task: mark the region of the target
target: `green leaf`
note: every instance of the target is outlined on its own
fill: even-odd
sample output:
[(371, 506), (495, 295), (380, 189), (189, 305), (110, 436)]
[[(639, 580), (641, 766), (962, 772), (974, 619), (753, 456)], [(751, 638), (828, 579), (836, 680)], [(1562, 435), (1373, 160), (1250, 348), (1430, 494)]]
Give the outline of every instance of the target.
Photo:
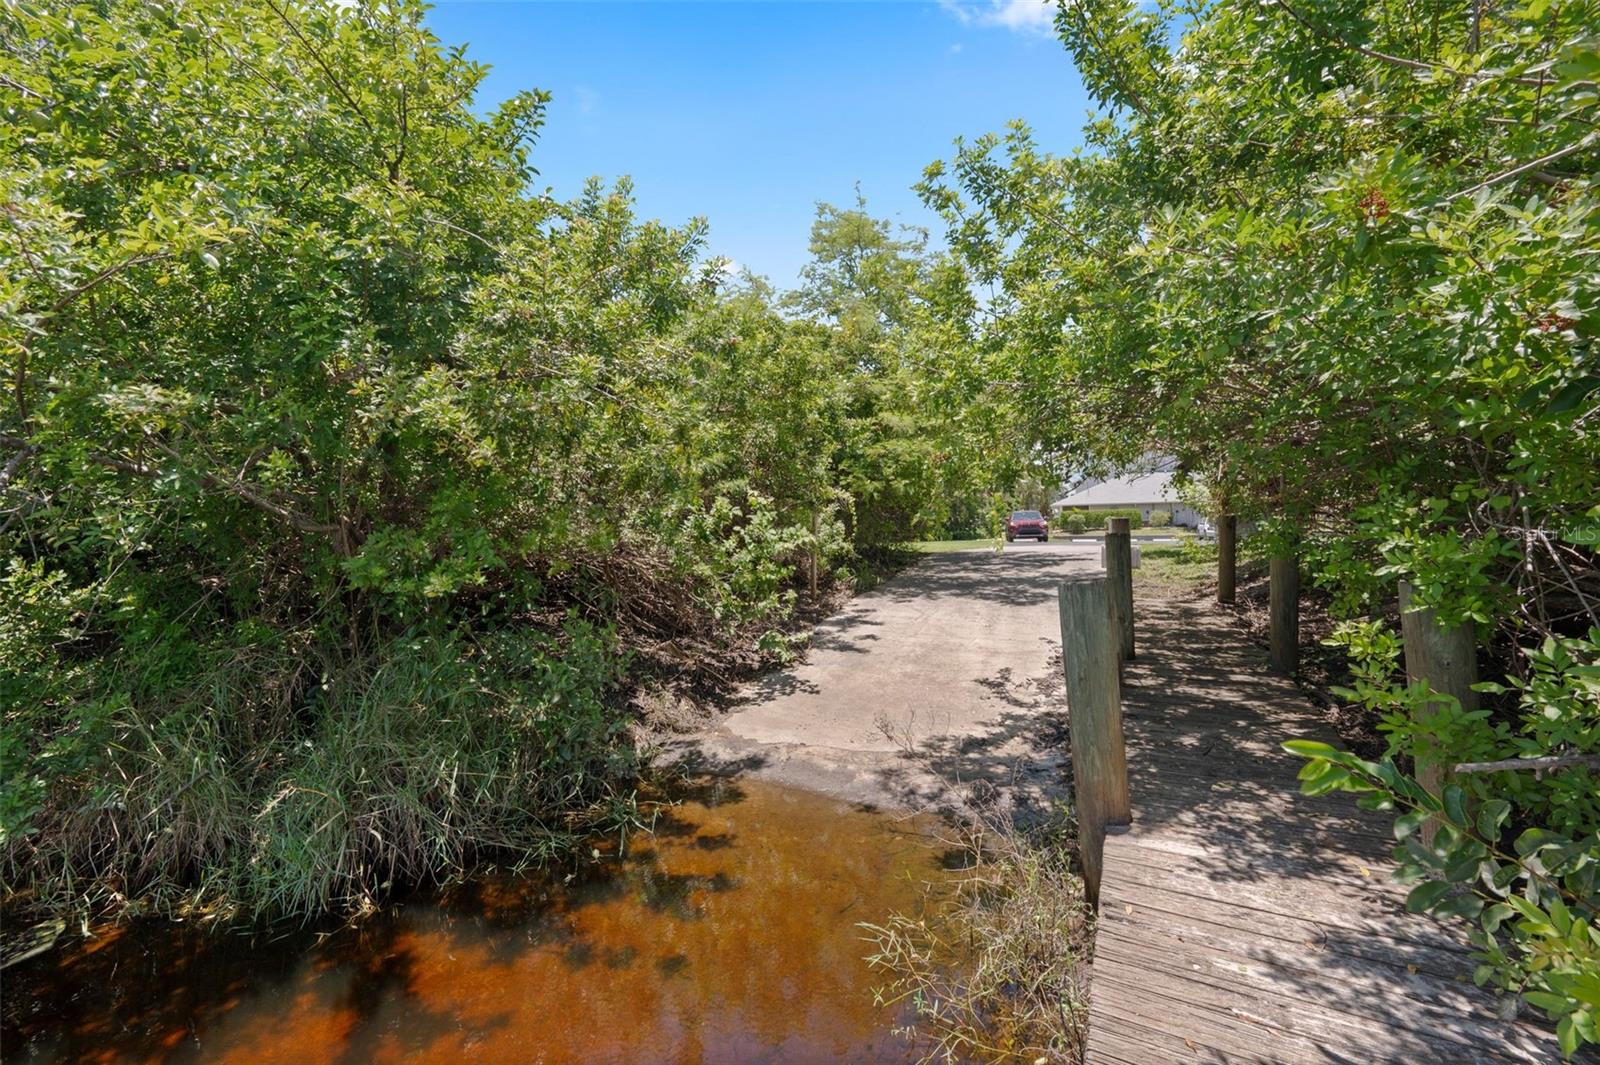
[(1482, 859), (1478, 854), (1470, 852), (1460, 857), (1451, 859), (1446, 866), (1444, 873), (1445, 879), (1453, 883), (1466, 883), (1477, 877)]
[(1498, 840), (1502, 827), (1510, 813), (1510, 803), (1502, 799), (1492, 799), (1483, 803), (1479, 808), (1476, 821), (1479, 834), (1491, 843)]
[(1561, 1048), (1563, 1055), (1569, 1058), (1576, 1052), (1580, 1041), (1579, 1034), (1573, 1016), (1568, 1014), (1561, 1017), (1557, 1027), (1558, 1042)]
[(1343, 755), (1347, 753), (1324, 742), (1300, 739), (1296, 739), (1283, 742), (1282, 747), (1290, 753), (1309, 758), (1321, 758), (1336, 761)]
[(1397, 818), (1394, 823), (1393, 830), (1396, 839), (1403, 840), (1419, 832), (1429, 819), (1430, 815), (1424, 811), (1412, 811)]
[(1406, 899), (1406, 908), (1413, 913), (1425, 912), (1433, 908), (1452, 892), (1452, 885), (1443, 881), (1432, 880), (1420, 884), (1411, 890)]
[(1433, 912), (1439, 917), (1458, 917), (1469, 921), (1477, 918), (1484, 908), (1484, 900), (1473, 893), (1459, 893), (1445, 899), (1433, 908)]
[(1560, 414), (1574, 409), (1592, 393), (1600, 389), (1600, 376), (1591, 375), (1574, 380), (1563, 388), (1549, 401), (1545, 411), (1550, 414)]
[(1507, 919), (1515, 915), (1514, 908), (1504, 903), (1495, 903), (1484, 909), (1479, 917), (1484, 931), (1492, 935), (1497, 932), (1502, 923)]
[(1524, 992), (1523, 998), (1532, 1005), (1544, 1011), (1552, 1017), (1562, 1016), (1571, 1011), (1575, 1003), (1561, 996), (1536, 990)]

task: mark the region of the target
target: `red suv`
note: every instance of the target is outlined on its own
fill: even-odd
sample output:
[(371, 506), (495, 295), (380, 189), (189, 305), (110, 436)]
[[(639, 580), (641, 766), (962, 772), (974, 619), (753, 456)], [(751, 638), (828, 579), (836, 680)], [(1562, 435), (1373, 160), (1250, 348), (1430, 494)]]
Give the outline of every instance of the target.
[(1049, 538), (1048, 524), (1039, 511), (1026, 510), (1013, 512), (1007, 519), (1005, 537), (1008, 543), (1019, 537), (1033, 537), (1042, 542), (1047, 542)]

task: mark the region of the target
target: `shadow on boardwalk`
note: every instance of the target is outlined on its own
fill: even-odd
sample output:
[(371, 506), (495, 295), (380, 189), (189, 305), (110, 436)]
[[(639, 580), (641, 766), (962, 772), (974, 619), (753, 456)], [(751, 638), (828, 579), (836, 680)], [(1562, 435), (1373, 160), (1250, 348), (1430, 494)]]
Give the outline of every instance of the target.
[(1317, 712), (1287, 680), (1269, 675), (1265, 657), (1208, 605), (1141, 595), (1137, 604), (1139, 658), (1125, 669), (1123, 697), (1134, 820), (1131, 830), (1108, 837), (1093, 980), (1088, 1058), (1089, 1062), (1558, 1062), (1553, 1036), (1533, 1023), (1501, 1021), (1494, 996), (1471, 985), (1472, 964), (1461, 932), (1404, 911), (1405, 886), (1391, 880), (1389, 821), (1360, 810), (1349, 795), (1304, 798), (1295, 777), (1302, 762), (1280, 748), (1290, 737), (1332, 738)]

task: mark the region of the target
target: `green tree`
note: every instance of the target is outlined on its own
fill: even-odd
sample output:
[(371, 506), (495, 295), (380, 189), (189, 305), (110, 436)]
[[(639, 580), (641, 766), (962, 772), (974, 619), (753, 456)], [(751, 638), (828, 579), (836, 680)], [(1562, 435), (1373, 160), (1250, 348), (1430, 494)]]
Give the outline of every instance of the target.
[[(1556, 814), (1573, 794), (1594, 791), (1595, 699), (1587, 678), (1599, 662), (1600, 544), (1600, 377), (1594, 360), (1600, 208), (1595, 189), (1599, 9), (1590, 1), (1493, 9), (1447, 0), (1407, 8), (1285, 0), (1146, 8), (1122, 0), (1062, 4), (1056, 26), (1103, 111), (1087, 129), (1088, 150), (1066, 158), (1045, 153), (1022, 125), (960, 146), (953, 161), (931, 167), (921, 188), (975, 277), (1000, 289), (978, 339), (1014, 370), (1016, 411), (1051, 413), (1032, 425), (1031, 446), (1088, 464), (1112, 465), (1151, 449), (1177, 456), (1182, 475), (1275, 538), (1295, 540), (1351, 625), (1344, 635), (1371, 680), (1367, 705), (1391, 718), (1392, 759), (1403, 767), (1424, 743), (1444, 758), (1571, 757), (1553, 778), (1517, 771), (1463, 780), (1457, 794), (1483, 818), (1476, 844), (1459, 833), (1425, 861), (1402, 821), (1409, 875), (1482, 870), (1484, 905), (1475, 908), (1469, 877), (1413, 895), (1417, 906), (1472, 917), (1487, 960), (1478, 976), (1518, 991), (1557, 1020), (1565, 1048), (1596, 1039), (1600, 1006), (1593, 871), (1600, 823)], [(1534, 711), (1501, 697), (1484, 716), (1453, 715), (1445, 735), (1423, 735), (1402, 711), (1413, 695), (1392, 686), (1381, 618), (1401, 577), (1448, 623), (1470, 620), (1518, 686), (1544, 671)], [(1388, 803), (1416, 804), (1402, 773), (1348, 766), (1315, 754), (1316, 785), (1376, 788)], [(1555, 851), (1510, 848), (1507, 825), (1536, 826)], [(1517, 856), (1499, 875), (1475, 846)]]
[[(923, 267), (917, 249), (880, 240), (849, 266), (850, 306), (798, 320), (759, 282), (728, 286), (721, 261), (704, 259), (706, 227), (639, 220), (626, 182), (560, 204), (528, 191), (547, 96), (532, 90), (481, 116), (472, 103), (486, 69), (431, 37), (420, 4), (110, 0), (76, 7), (27, 2), (0, 8), (0, 358), (7, 387), (0, 408), (0, 865), (7, 893), (28, 891), (40, 907), (208, 904), (249, 913), (363, 910), (388, 888), (452, 875), (486, 854), (531, 861), (561, 853), (597, 826), (626, 824), (633, 767), (621, 694), (634, 664), (663, 647), (705, 659), (756, 643), (788, 612), (814, 560), (824, 580), (917, 528), (935, 461), (899, 317), (853, 308), (897, 297)], [(816, 278), (845, 275), (842, 242), (823, 237)]]

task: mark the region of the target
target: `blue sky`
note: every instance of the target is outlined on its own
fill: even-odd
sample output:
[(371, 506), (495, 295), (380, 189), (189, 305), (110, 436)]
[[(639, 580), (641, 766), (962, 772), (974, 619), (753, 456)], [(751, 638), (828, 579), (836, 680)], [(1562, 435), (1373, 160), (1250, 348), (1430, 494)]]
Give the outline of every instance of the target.
[(533, 154), (543, 182), (561, 199), (575, 194), (588, 176), (633, 176), (641, 213), (675, 223), (703, 215), (711, 222), (710, 249), (789, 287), (807, 258), (807, 239), (817, 200), (850, 204), (858, 180), (873, 213), (939, 231), (911, 188), (929, 161), (950, 156), (952, 139), (1000, 129), (1009, 119), (1027, 119), (1049, 149), (1064, 153), (1078, 144), (1089, 105), (1067, 52), (1051, 35), (1044, 0), (813, 2), (493, 2), (442, 0), (427, 17), (431, 28), (447, 44), (466, 43), (469, 56), (494, 67), (478, 98), (484, 110), (525, 87), (554, 92), (548, 123)]

